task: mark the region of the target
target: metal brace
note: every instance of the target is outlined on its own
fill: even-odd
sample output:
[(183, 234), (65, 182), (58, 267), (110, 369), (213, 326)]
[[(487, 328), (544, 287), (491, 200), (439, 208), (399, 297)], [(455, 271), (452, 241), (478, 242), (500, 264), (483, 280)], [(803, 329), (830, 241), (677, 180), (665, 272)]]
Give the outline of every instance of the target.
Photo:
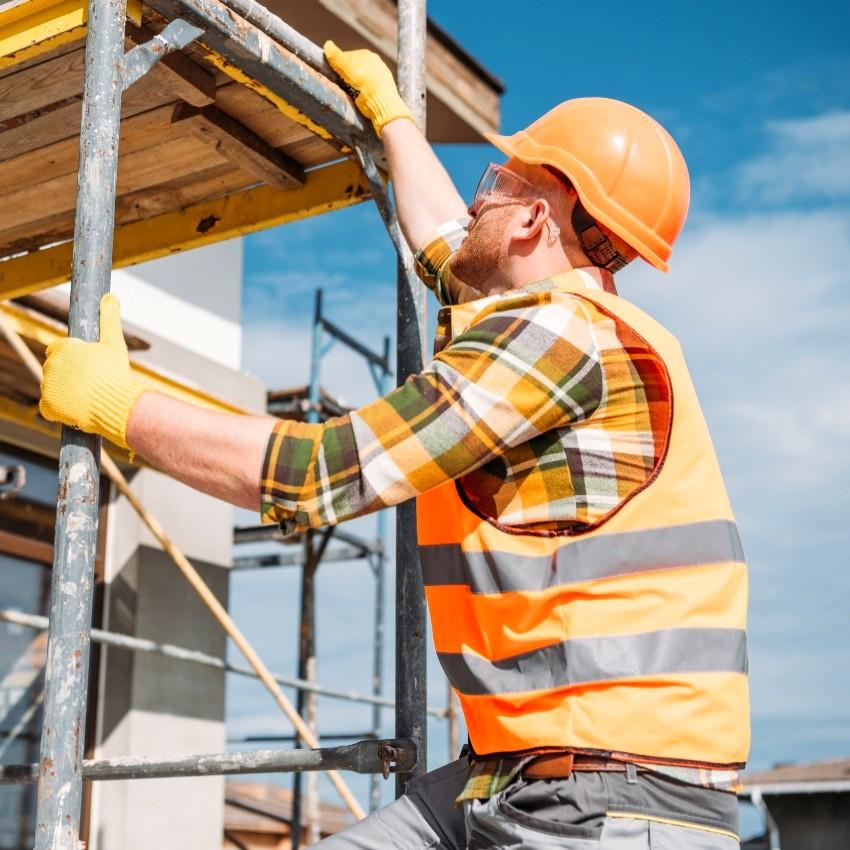
[(24, 466), (20, 465), (13, 466), (0, 466), (0, 501), (5, 501), (14, 498), (22, 489), (26, 483), (26, 471)]
[(404, 758), (405, 754), (402, 749), (386, 742), (381, 742), (379, 748), (378, 754), (382, 768), (382, 773), (384, 780), (388, 779), (392, 770), (392, 766), (397, 764)]
[(178, 17), (169, 23), (161, 32), (148, 41), (133, 48), (124, 55), (122, 79), (122, 88), (125, 90), (149, 71), (158, 62), (170, 53), (180, 50), (201, 36), (205, 31)]

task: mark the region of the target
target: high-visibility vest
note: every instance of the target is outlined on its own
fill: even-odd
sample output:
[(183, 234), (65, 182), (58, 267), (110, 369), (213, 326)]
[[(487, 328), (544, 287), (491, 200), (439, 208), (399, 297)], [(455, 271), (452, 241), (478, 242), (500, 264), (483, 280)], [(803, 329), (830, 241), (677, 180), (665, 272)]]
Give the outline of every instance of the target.
[[(462, 704), (471, 744), (478, 755), (550, 748), (612, 753), (666, 762), (715, 766), (743, 766), (750, 746), (746, 638), (747, 573), (740, 540), (711, 440), (677, 340), (641, 310), (617, 296), (583, 287), (570, 274), (551, 294), (553, 300), (583, 297), (636, 334), (666, 373), (672, 411), (661, 459), (648, 482), (596, 524), (577, 533), (537, 532), (503, 526), (476, 513), (462, 497), (462, 480), (450, 482), (419, 496), (417, 512), (421, 563), (437, 655)], [(474, 324), (477, 309), (474, 302), (451, 309), (453, 336)]]

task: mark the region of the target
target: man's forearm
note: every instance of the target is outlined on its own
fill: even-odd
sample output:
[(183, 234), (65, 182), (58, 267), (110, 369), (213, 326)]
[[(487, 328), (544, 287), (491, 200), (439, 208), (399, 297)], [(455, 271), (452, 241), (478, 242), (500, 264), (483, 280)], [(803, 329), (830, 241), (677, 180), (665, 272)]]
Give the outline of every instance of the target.
[(441, 223), (466, 216), (467, 207), (442, 164), (421, 132), (411, 121), (403, 118), (388, 123), (383, 129), (382, 137), (393, 184), (399, 221), (408, 244), (413, 252), (419, 251)]
[(259, 486), (266, 446), (275, 420), (268, 417), (238, 415), (213, 412), (154, 392), (145, 392), (137, 400), (131, 412), (127, 427), (127, 441), (131, 449), (154, 467), (196, 489), (240, 507), (259, 511)]

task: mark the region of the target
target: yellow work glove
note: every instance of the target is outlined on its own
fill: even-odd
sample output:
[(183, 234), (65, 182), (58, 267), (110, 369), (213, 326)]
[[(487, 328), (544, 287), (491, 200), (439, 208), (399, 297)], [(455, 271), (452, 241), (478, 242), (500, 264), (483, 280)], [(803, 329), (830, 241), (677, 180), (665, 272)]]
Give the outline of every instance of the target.
[(400, 118), (406, 118), (413, 121), (413, 115), (400, 96), (392, 73), (378, 54), (366, 49), (343, 51), (331, 40), (325, 42), (323, 50), (328, 63), (346, 84), (358, 92), (355, 103), (358, 108), (372, 123), (376, 132), (380, 135), (384, 126), (391, 121)]
[(146, 387), (133, 375), (121, 327), (119, 301), (114, 295), (108, 294), (100, 302), (100, 338), (98, 342), (87, 342), (74, 338), (66, 338), (53, 342), (47, 347), (41, 391), (40, 412), (44, 418), (100, 435), (126, 449), (126, 427), (132, 407)]

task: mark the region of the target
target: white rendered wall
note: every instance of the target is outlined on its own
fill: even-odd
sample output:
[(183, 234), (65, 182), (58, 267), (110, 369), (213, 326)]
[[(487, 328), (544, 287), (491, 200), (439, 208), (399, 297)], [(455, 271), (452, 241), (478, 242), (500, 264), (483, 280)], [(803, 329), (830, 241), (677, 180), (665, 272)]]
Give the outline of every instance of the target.
[(234, 239), (112, 272), (111, 290), (120, 297), (123, 321), (180, 345), (186, 349), (232, 369), (240, 369), (242, 341), (241, 315), (242, 239)]

